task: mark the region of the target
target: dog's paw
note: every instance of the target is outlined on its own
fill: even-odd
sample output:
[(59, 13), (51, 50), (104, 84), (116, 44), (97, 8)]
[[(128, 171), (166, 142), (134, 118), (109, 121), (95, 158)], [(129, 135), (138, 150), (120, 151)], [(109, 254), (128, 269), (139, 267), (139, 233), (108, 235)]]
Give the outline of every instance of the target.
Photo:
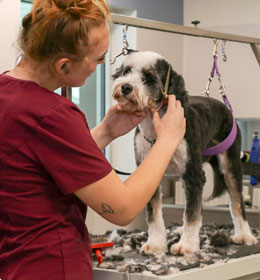
[(170, 254), (175, 255), (183, 255), (187, 253), (194, 253), (198, 251), (199, 249), (199, 240), (195, 242), (188, 242), (181, 239), (178, 243), (174, 244), (170, 247)]
[(161, 245), (158, 241), (157, 243), (151, 242), (145, 242), (141, 248), (140, 253), (144, 255), (155, 255), (162, 254), (166, 253), (167, 249), (167, 247), (166, 242), (161, 243)]
[(248, 234), (236, 234), (233, 236), (231, 238), (233, 242), (234, 243), (239, 244), (254, 245), (258, 243), (258, 240), (250, 233), (246, 233)]

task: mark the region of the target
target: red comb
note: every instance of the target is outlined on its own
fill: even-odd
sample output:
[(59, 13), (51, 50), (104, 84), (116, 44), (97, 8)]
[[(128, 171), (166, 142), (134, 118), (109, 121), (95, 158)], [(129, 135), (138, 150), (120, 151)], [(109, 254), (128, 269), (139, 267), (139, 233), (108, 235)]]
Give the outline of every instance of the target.
[(97, 243), (91, 244), (91, 247), (94, 251), (97, 259), (100, 264), (103, 260), (103, 257), (101, 251), (102, 248), (113, 247), (114, 243), (112, 242), (108, 242), (106, 243)]

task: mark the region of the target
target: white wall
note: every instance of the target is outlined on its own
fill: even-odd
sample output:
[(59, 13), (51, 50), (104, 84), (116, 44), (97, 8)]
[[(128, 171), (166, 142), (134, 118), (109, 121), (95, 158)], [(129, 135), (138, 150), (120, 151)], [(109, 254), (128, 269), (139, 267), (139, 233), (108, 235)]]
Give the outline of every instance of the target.
[(20, 0), (2, 0), (0, 3), (0, 32), (1, 36), (0, 43), (1, 41), (0, 64), (0, 74), (4, 71), (12, 68), (15, 64), (16, 59), (18, 54), (17, 47), (17, 40), (19, 32), (20, 14)]
[(243, 25), (251, 24), (260, 23), (260, 0), (194, 0), (184, 0), (184, 25), (191, 26), (191, 21), (195, 20), (199, 20), (202, 22), (198, 25), (201, 28), (212, 26)]
[[(221, 40), (219, 40), (218, 53), (218, 66), (221, 77), (226, 89), (226, 93), (233, 108), (235, 118), (255, 118), (260, 119), (260, 112), (259, 108), (260, 100), (260, 68), (258, 63), (249, 44), (245, 44), (232, 42), (226, 42), (226, 49), (227, 61), (223, 62), (221, 51)], [(189, 93), (193, 95), (200, 95), (204, 90), (211, 70), (213, 65), (213, 40), (204, 38), (190, 37), (186, 36), (184, 40), (184, 78), (186, 83), (186, 87)], [(215, 27), (208, 28), (208, 29), (221, 32), (255, 37), (260, 38), (260, 23), (258, 24), (238, 25)], [(221, 97), (218, 91), (219, 84), (216, 73), (210, 89), (210, 96), (221, 100)]]
[[(228, 60), (224, 63), (221, 56), (221, 41), (219, 41), (218, 56), (218, 64), (222, 79), (226, 87), (226, 92), (233, 107), (235, 118), (253, 118), (260, 119), (260, 112), (259, 108), (260, 100), (260, 82), (259, 78), (260, 72), (260, 68), (249, 44), (230, 42), (226, 42), (226, 52)], [(216, 1), (206, 0), (184, 0), (184, 21), (186, 25), (190, 25), (191, 20), (197, 19), (201, 21), (198, 27), (210, 30), (215, 31), (252, 37), (260, 38), (260, 1), (256, 0), (231, 0), (227, 1), (223, 0)], [(204, 91), (213, 63), (212, 53), (213, 51), (213, 40), (210, 39), (185, 36), (184, 41), (184, 53), (183, 58), (184, 78), (186, 83), (186, 87), (190, 94), (200, 95)], [(219, 84), (215, 76), (211, 89), (211, 96), (220, 99), (218, 91)]]
[(125, 1), (119, 0), (107, 0), (108, 6), (119, 7), (131, 10), (137, 10), (137, 18), (152, 19), (150, 20), (160, 21), (177, 24), (183, 24), (183, 0), (165, 0), (161, 1), (155, 0), (123, 0)]

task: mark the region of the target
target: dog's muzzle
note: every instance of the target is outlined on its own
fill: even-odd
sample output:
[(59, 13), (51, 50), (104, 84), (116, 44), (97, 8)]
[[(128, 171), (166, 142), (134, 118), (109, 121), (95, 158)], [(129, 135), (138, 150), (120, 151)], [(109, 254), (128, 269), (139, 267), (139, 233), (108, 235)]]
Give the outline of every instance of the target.
[(145, 104), (143, 102), (140, 98), (138, 92), (138, 88), (135, 86), (129, 83), (122, 83), (114, 86), (112, 95), (114, 99), (118, 101), (119, 103), (122, 102), (124, 103), (126, 101), (130, 102), (136, 106), (139, 110), (143, 110), (145, 108)]
[(113, 91), (113, 95), (112, 96), (119, 102), (126, 100), (130, 101), (131, 102), (136, 105), (139, 110), (143, 110), (146, 108), (154, 108), (157, 112), (162, 106), (163, 105), (168, 103), (168, 99), (164, 97), (161, 101), (156, 100), (150, 96), (148, 96), (144, 99), (145, 98), (140, 98), (138, 87), (133, 85), (129, 83), (123, 83), (115, 86)]

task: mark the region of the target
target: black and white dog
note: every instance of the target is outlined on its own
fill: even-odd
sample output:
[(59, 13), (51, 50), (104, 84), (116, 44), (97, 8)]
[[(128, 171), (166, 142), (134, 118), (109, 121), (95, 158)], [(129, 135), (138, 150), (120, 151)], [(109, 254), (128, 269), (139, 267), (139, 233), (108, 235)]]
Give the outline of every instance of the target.
[[(181, 101), (186, 116), (186, 133), (171, 161), (166, 172), (181, 177), (184, 184), (186, 202), (183, 220), (183, 225), (179, 230), (181, 237), (178, 243), (173, 244), (170, 248), (170, 253), (175, 254), (191, 253), (200, 249), (199, 233), (202, 223), (202, 196), (203, 186), (206, 180), (202, 165), (207, 161), (212, 165), (214, 172), (214, 190), (211, 198), (221, 195), (224, 191), (228, 191), (231, 200), (230, 209), (234, 225), (234, 231), (233, 242), (251, 245), (258, 242), (251, 232), (245, 216), (242, 194), (242, 168), (240, 158), (241, 139), (239, 128), (235, 140), (228, 150), (216, 156), (203, 156), (202, 151), (206, 148), (221, 142), (229, 135), (233, 121), (232, 114), (223, 103), (212, 98), (199, 96), (189, 96), (185, 88), (183, 78), (174, 71), (169, 63), (159, 54), (147, 51), (148, 52), (133, 52), (127, 56), (123, 63), (113, 76), (114, 80), (113, 89), (113, 97), (119, 102), (132, 102), (141, 110), (147, 111), (152, 107), (160, 107), (159, 111), (160, 117), (165, 113), (167, 105), (163, 104), (163, 98), (162, 88), (165, 84), (168, 71), (170, 66), (169, 94), (175, 94), (177, 99)], [(147, 242), (143, 246), (141, 251), (146, 254), (155, 254), (167, 251), (166, 232), (162, 215), (162, 198), (159, 186), (146, 208), (149, 237)], [(157, 139), (153, 128), (150, 113), (138, 126), (135, 135), (135, 150), (137, 166), (142, 162), (151, 148), (152, 143)]]

